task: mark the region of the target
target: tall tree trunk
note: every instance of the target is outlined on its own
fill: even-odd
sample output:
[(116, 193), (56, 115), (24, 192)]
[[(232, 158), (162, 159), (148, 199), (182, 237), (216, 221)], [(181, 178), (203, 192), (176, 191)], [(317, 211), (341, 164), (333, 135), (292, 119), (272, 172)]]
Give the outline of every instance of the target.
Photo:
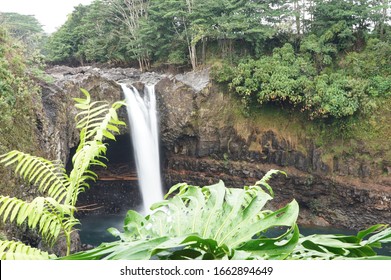
[(314, 1), (312, 0), (307, 1), (309, 2), (309, 6), (308, 10), (309, 12), (309, 19), (308, 30), (311, 30), (313, 21), (314, 19), (314, 14), (313, 16), (314, 10)]
[(196, 70), (197, 64), (196, 47), (194, 44), (191, 44), (189, 47), (189, 54), (192, 67), (193, 71)]
[(139, 68), (141, 72), (144, 72), (145, 71), (144, 66), (144, 65), (143, 61), (141, 57), (138, 58)]
[(301, 27), (301, 21), (300, 16), (301, 18), (301, 13), (300, 9), (299, 0), (295, 0), (293, 4), (294, 4), (295, 20), (296, 29), (297, 35), (300, 35)]
[(149, 70), (150, 68), (150, 62), (148, 58), (149, 57), (141, 57), (141, 55), (138, 59), (138, 60), (140, 71), (144, 72)]
[(202, 37), (202, 55), (201, 53), (202, 64), (205, 64), (206, 62), (206, 43), (207, 45), (206, 38), (204, 37)]
[(390, 2), (387, 0), (383, 0), (382, 3), (383, 8), (382, 9), (382, 17), (380, 23), (380, 29), (379, 31), (380, 35), (380, 39), (383, 40), (385, 35), (384, 28), (385, 23), (387, 20), (387, 19), (388, 2)]
[(231, 56), (233, 52), (233, 41), (234, 40), (225, 38), (221, 40), (220, 39), (219, 43), (221, 47), (222, 54), (222, 58), (225, 58)]
[(233, 41), (234, 43), (233, 39), (230, 39), (229, 42), (229, 49), (228, 47), (230, 59), (232, 58), (233, 52)]

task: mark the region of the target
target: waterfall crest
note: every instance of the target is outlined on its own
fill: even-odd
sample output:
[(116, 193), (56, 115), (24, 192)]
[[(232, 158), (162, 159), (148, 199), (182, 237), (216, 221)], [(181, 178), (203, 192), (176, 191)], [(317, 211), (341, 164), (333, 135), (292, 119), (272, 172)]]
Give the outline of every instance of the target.
[(142, 195), (144, 210), (149, 211), (149, 207), (154, 203), (162, 200), (163, 196), (161, 180), (159, 152), (159, 138), (157, 118), (156, 101), (155, 90), (154, 85), (145, 85), (143, 98), (135, 87), (129, 88), (126, 84), (121, 84), (127, 105), (128, 111), (128, 116), (131, 134), (138, 177), (140, 191)]

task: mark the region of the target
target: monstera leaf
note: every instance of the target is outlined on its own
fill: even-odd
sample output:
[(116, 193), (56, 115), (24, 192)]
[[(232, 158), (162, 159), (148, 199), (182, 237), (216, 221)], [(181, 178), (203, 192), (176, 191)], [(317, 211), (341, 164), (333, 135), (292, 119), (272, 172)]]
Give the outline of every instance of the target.
[[(134, 211), (129, 211), (124, 223), (124, 232), (110, 228), (110, 232), (122, 240), (111, 243), (105, 243), (94, 249), (71, 256), (67, 259), (148, 259), (152, 258), (167, 259), (273, 259), (288, 255), (292, 252), (298, 240), (299, 234), (296, 224), (299, 208), (295, 200), (275, 212), (263, 208), (265, 204), (272, 199), (272, 192), (267, 180), (278, 171), (270, 170), (261, 181), (258, 181), (255, 185), (241, 189), (227, 188), (222, 181), (214, 185), (202, 187), (193, 186), (186, 184), (179, 184), (172, 187), (166, 196), (166, 200), (155, 204), (150, 208), (153, 212), (145, 217)], [(267, 238), (262, 235), (266, 230), (278, 226), (289, 228), (286, 233), (274, 238)], [(265, 192), (262, 187), (266, 188), (270, 193)], [(174, 192), (178, 193), (170, 198)]]
[(378, 224), (359, 232), (356, 236), (352, 236), (337, 234), (316, 234), (299, 238), (298, 244), (289, 257), (289, 259), (391, 259), (389, 256), (378, 256), (374, 248), (381, 248), (382, 243), (391, 243), (391, 228), (383, 224)]

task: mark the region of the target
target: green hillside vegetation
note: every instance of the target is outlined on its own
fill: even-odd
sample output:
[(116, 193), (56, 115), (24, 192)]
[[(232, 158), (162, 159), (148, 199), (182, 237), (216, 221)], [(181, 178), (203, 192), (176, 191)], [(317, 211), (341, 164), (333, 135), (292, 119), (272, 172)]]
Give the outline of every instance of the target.
[[(17, 41), (10, 37), (5, 29), (1, 28), (0, 31), (0, 110), (1, 119), (0, 136), (1, 142), (0, 151), (4, 152), (6, 146), (17, 145), (19, 140), (21, 147), (29, 141), (28, 136), (31, 136), (30, 128), (23, 125), (31, 123), (31, 117), (28, 111), (28, 106), (34, 96), (38, 91), (38, 88), (32, 79), (27, 75), (28, 71), (22, 45)], [(27, 131), (24, 131), (24, 126)], [(17, 141), (14, 139), (20, 139)], [(13, 128), (18, 127), (18, 129)], [(23, 135), (26, 137), (21, 137)]]
[(16, 13), (0, 13), (0, 25), (6, 28), (12, 37), (18, 40), (23, 42), (25, 46), (30, 50), (38, 50), (41, 45), (43, 44), (45, 35), (42, 26), (39, 22), (34, 16), (30, 15), (23, 15)]
[[(19, 149), (28, 152), (34, 152), (39, 154), (39, 152), (35, 122), (35, 113), (33, 104), (38, 104), (39, 93), (40, 89), (37, 83), (37, 78), (42, 72), (43, 61), (36, 44), (40, 39), (36, 37), (37, 33), (42, 32), (42, 28), (34, 17), (21, 15), (13, 13), (0, 13), (0, 128), (0, 155), (12, 149)], [(0, 167), (0, 188), (2, 194), (10, 194), (19, 195), (23, 193), (26, 195), (26, 190), (14, 187), (22, 184), (19, 179), (14, 177), (10, 172), (3, 167)], [(0, 239), (4, 239), (5, 235), (1, 230), (0, 233)], [(0, 222), (0, 231), (4, 224)]]

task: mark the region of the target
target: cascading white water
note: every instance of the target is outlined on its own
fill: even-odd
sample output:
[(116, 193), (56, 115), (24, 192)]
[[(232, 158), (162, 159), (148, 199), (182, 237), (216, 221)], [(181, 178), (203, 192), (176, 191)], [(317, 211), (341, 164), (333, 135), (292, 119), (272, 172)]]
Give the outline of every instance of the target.
[(142, 195), (144, 210), (148, 212), (150, 206), (154, 203), (162, 200), (163, 198), (160, 169), (159, 148), (159, 139), (157, 119), (156, 100), (154, 86), (149, 85), (145, 85), (143, 99), (140, 95), (137, 89), (133, 87), (129, 88), (125, 84), (121, 84), (125, 97), (128, 108), (128, 115), (130, 128), (139, 183), (139, 187)]

